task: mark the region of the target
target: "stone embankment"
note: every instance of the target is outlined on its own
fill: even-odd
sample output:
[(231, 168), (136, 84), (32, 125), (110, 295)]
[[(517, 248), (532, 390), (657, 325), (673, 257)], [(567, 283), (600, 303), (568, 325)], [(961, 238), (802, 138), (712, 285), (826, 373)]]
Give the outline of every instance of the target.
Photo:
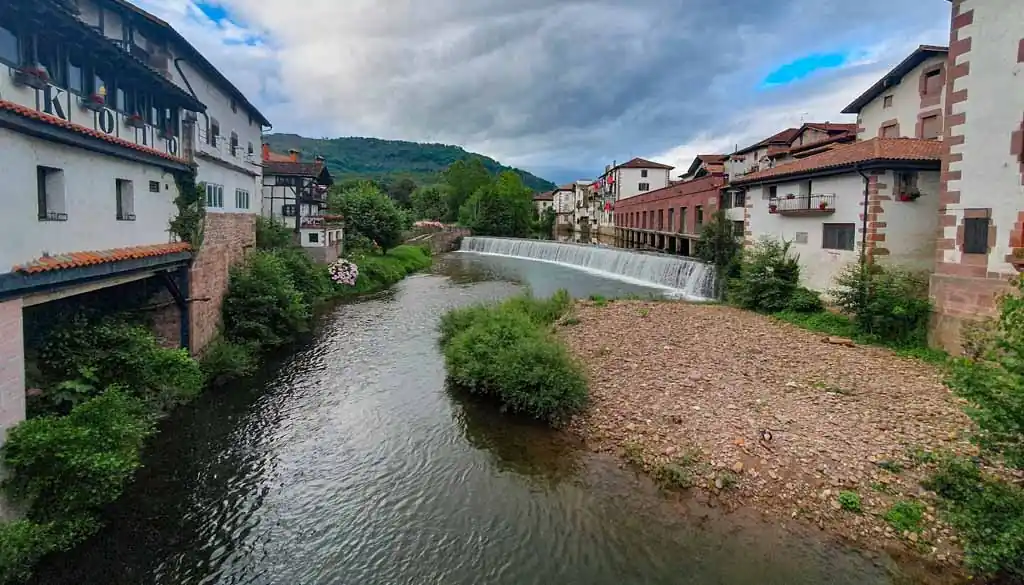
[(467, 228), (447, 227), (443, 229), (415, 235), (406, 241), (407, 244), (426, 244), (430, 246), (431, 253), (435, 255), (452, 251), (458, 249), (458, 245), (462, 238), (471, 235), (471, 231)]
[[(586, 302), (577, 304), (577, 323), (560, 330), (571, 349), (588, 367), (593, 402), (587, 415), (575, 422), (575, 429), (594, 451), (616, 453), (671, 485), (700, 488), (727, 506), (749, 505), (777, 517), (800, 519), (870, 548), (908, 547), (940, 561), (954, 560), (961, 554), (949, 527), (936, 518), (934, 502), (919, 485), (935, 455), (942, 452), (972, 453), (966, 436), (972, 425), (936, 367), (878, 348), (830, 343), (822, 336), (767, 317), (727, 307), (665, 302), (617, 302), (602, 307)], [(897, 531), (884, 517), (893, 504), (906, 499), (923, 511), (920, 531)], [(852, 500), (846, 492), (856, 493), (861, 511), (850, 511), (840, 502)]]

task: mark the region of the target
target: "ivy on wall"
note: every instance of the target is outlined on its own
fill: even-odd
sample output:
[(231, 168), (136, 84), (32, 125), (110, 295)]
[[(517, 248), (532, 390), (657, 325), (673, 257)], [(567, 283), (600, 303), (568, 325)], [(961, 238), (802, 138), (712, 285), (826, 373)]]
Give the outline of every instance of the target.
[(195, 252), (202, 246), (204, 231), (204, 221), (206, 213), (204, 184), (196, 182), (196, 172), (194, 168), (188, 172), (177, 174), (175, 178), (179, 193), (174, 202), (178, 210), (177, 216), (170, 221), (170, 230), (182, 241), (189, 243)]

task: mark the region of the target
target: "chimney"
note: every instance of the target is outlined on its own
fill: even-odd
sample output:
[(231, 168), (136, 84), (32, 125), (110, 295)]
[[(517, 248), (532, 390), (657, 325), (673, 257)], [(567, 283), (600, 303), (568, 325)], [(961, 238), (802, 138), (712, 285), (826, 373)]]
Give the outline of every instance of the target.
[(300, 151), (296, 149), (291, 149), (289, 150), (290, 160), (293, 162), (299, 162), (300, 158)]
[(269, 144), (263, 142), (262, 147), (262, 161), (269, 161), (270, 157), (270, 149)]

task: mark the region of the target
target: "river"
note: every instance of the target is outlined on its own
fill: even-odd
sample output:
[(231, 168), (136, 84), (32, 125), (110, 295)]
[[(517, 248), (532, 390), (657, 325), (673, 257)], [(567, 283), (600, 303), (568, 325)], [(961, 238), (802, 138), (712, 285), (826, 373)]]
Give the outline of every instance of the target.
[(149, 448), (137, 479), (108, 513), (109, 526), (77, 550), (50, 560), (34, 579), (39, 584), (423, 585), (858, 584), (891, 583), (881, 563), (810, 534), (789, 531), (746, 513), (726, 514), (690, 498), (662, 495), (655, 486), (611, 458), (589, 454), (569, 436), (499, 416), (492, 409), (448, 392), (435, 329), (439, 315), (448, 308), (511, 295), (527, 283), (540, 295), (565, 286), (576, 295), (657, 294), (658, 290), (608, 279), (552, 264), (469, 254), (452, 254), (438, 259), (432, 273), (410, 277), (389, 291), (359, 302), (338, 306), (323, 319), (313, 338), (256, 379), (209, 393), (170, 416)]

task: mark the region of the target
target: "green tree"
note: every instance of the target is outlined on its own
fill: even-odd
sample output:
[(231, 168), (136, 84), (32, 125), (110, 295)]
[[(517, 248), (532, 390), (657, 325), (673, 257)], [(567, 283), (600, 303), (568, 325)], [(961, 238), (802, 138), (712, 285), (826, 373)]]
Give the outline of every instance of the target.
[(530, 232), (534, 210), (533, 200), (530, 190), (524, 186), (519, 176), (515, 172), (507, 171), (500, 174), (492, 183), (477, 190), (460, 211), (460, 221), (465, 220), (475, 233), (482, 235), (513, 237), (527, 237)]
[(724, 210), (718, 209), (712, 216), (709, 222), (703, 226), (700, 237), (696, 247), (696, 257), (714, 266), (716, 271), (716, 295), (721, 296), (729, 279), (738, 275), (739, 267), (738, 257), (742, 248), (742, 244)]
[(541, 237), (547, 239), (552, 237), (556, 220), (556, 213), (553, 207), (549, 207), (537, 216), (535, 232)]
[(329, 199), (329, 206), (332, 212), (345, 216), (346, 226), (345, 235), (347, 239), (367, 238), (377, 243), (381, 248), (385, 252), (401, 243), (401, 232), (404, 220), (404, 215), (394, 202), (375, 185), (369, 182), (363, 182), (356, 187), (343, 191), (333, 193)]
[(448, 197), (448, 215), (447, 220), (452, 221), (456, 219), (463, 205), (471, 199), (478, 190), (492, 183), (492, 178), (481, 159), (475, 157), (465, 160), (459, 160), (449, 166), (442, 174), (443, 180), (449, 186)]
[(420, 187), (411, 194), (411, 203), (414, 219), (440, 221), (445, 219), (448, 215), (448, 207), (449, 189), (443, 185), (436, 185), (427, 187)]
[(417, 188), (416, 182), (409, 178), (404, 177), (389, 185), (387, 189), (387, 194), (397, 203), (403, 207), (410, 207), (411, 203), (411, 196)]

